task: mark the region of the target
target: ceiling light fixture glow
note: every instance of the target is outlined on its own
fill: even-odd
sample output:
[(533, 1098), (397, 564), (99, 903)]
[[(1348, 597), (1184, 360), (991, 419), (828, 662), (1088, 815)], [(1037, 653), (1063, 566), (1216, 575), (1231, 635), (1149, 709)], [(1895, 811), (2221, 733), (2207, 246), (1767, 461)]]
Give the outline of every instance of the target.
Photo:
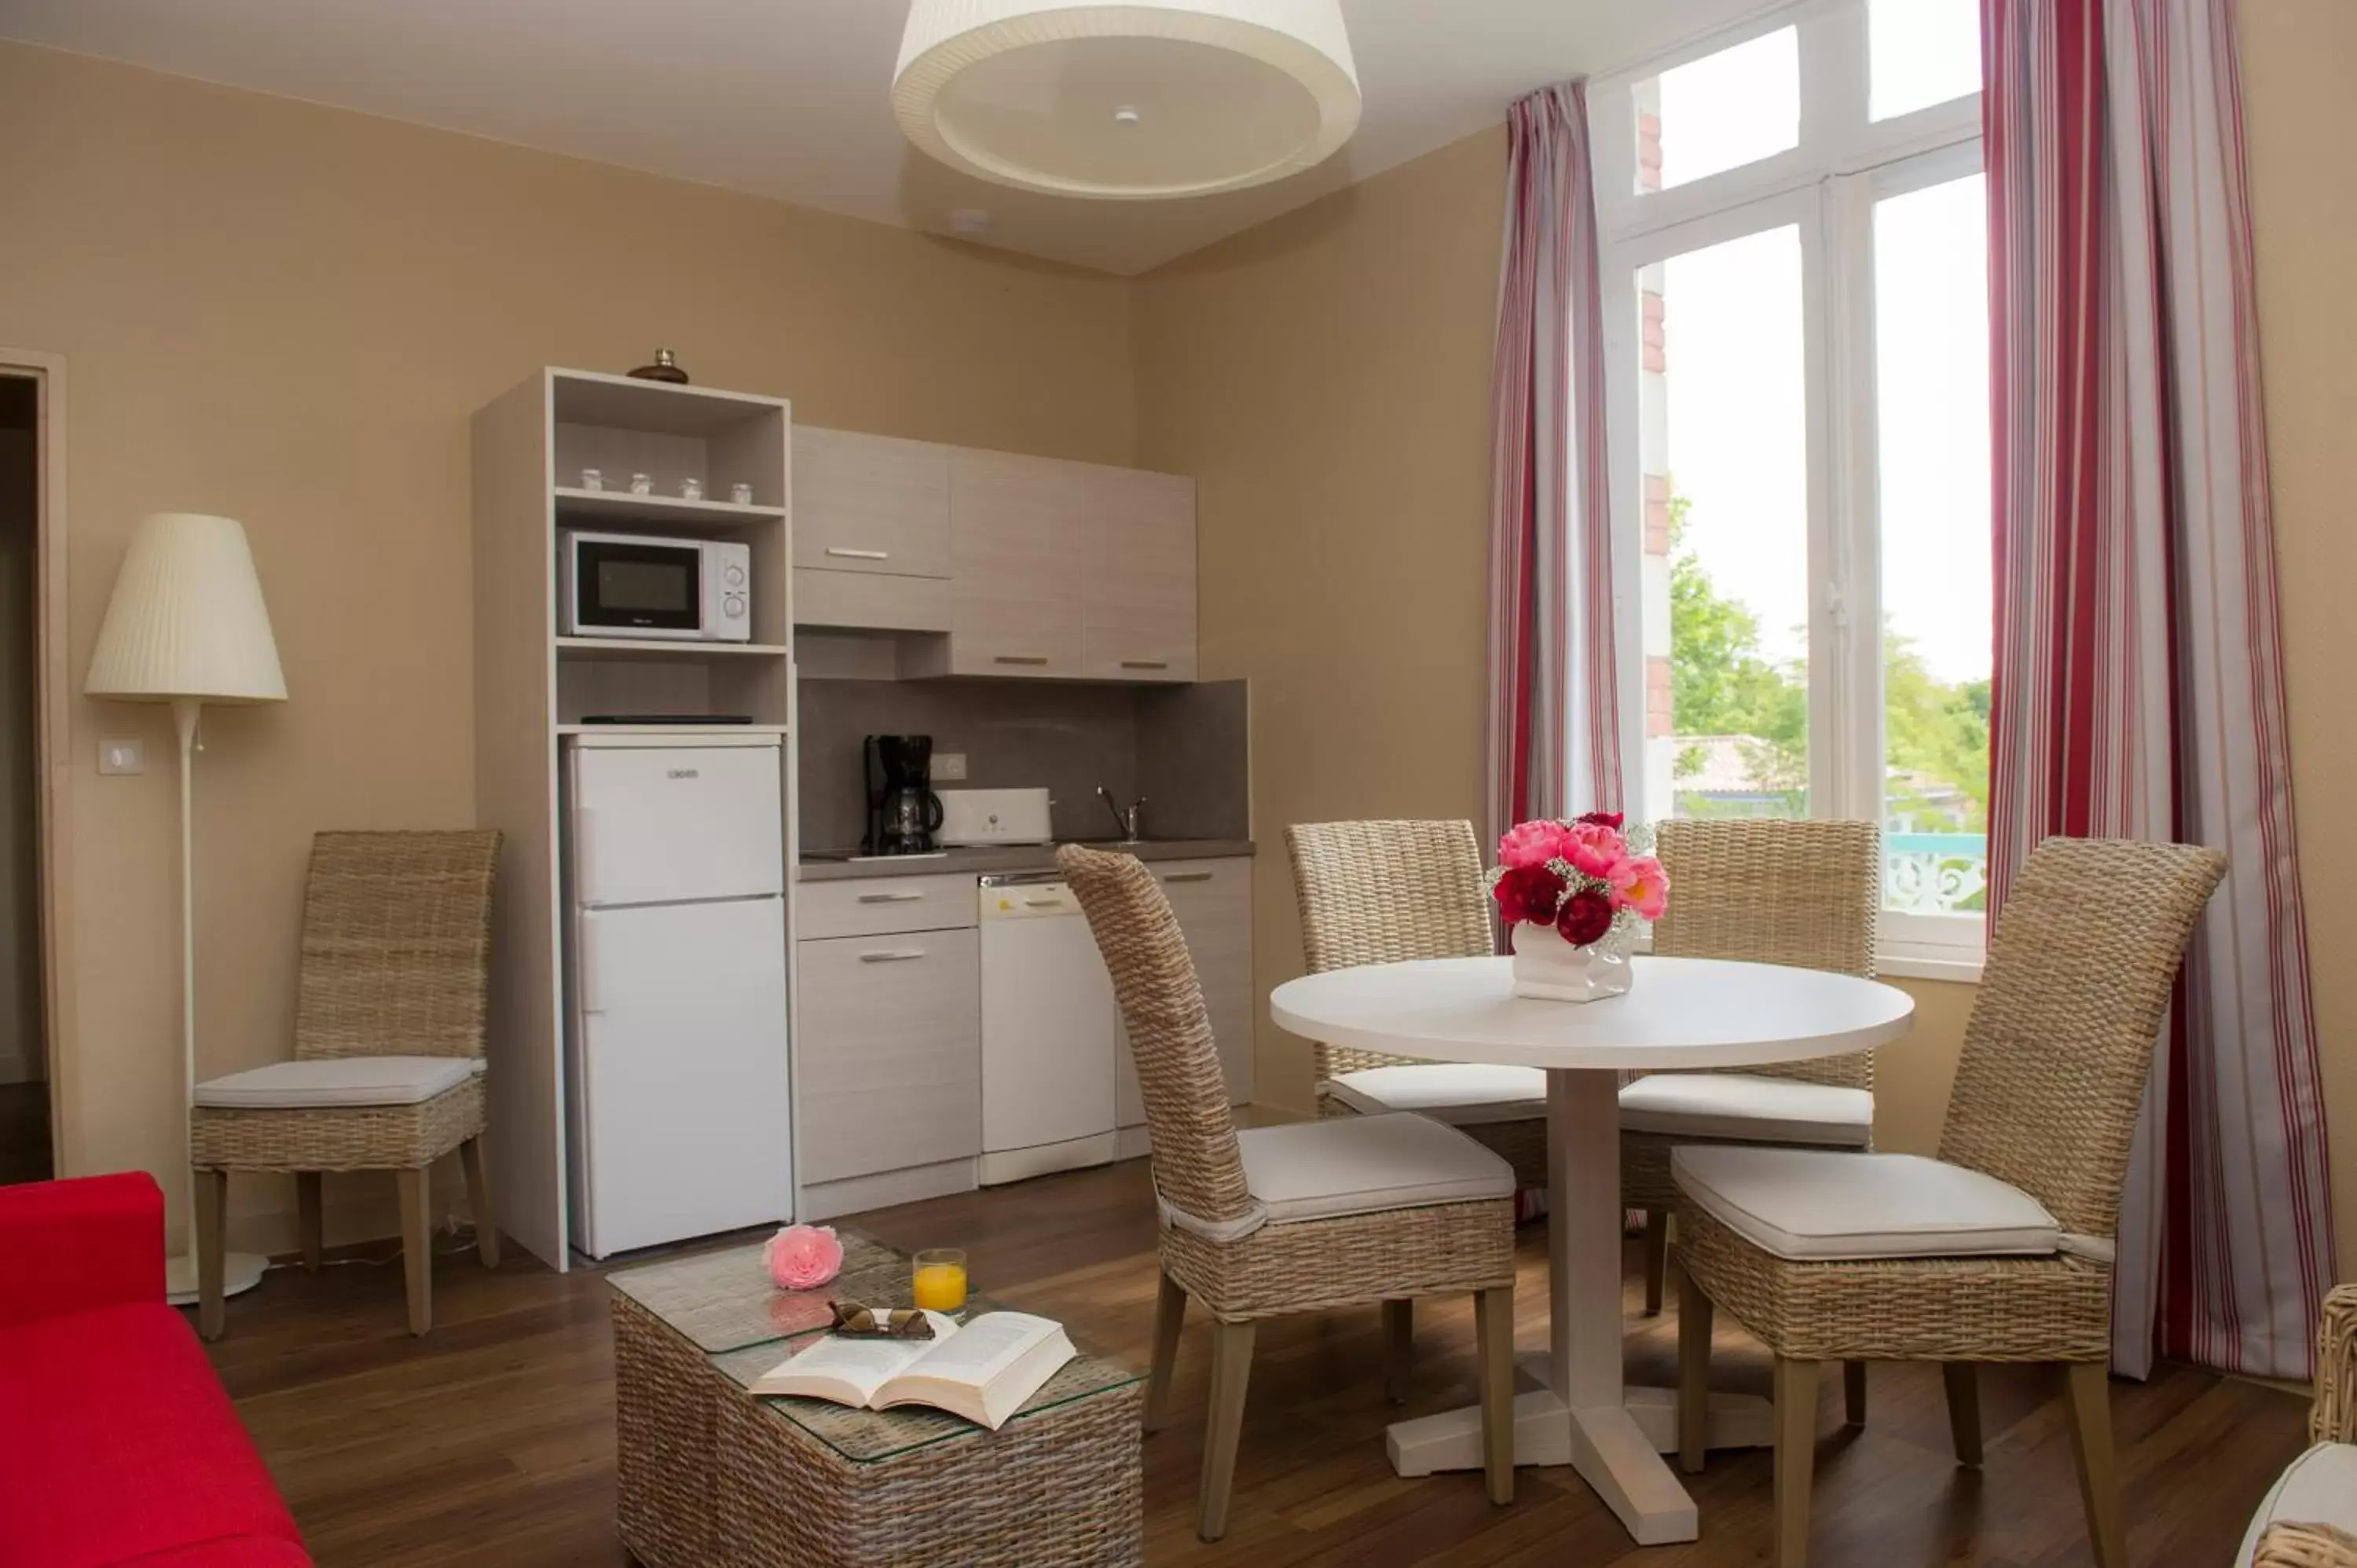
[(1109, 5), (1088, 0), (913, 0), (893, 85), (894, 110), (911, 142), (943, 163), (998, 183), (1055, 194), (1115, 200), (1192, 197), (1267, 183), (1313, 166), (1341, 147), (1359, 124), (1361, 96), (1338, 0), (1185, 0), (1181, 3)]

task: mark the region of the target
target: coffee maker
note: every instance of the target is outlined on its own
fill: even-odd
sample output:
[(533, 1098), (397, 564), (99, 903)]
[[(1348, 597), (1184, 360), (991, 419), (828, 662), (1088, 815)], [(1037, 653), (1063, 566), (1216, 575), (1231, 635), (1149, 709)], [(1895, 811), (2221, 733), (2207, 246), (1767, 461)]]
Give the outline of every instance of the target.
[(918, 735), (873, 735), (864, 737), (864, 763), (867, 813), (862, 854), (872, 855), (919, 854), (934, 851), (932, 833), (942, 826), (944, 808), (931, 786), (931, 736)]

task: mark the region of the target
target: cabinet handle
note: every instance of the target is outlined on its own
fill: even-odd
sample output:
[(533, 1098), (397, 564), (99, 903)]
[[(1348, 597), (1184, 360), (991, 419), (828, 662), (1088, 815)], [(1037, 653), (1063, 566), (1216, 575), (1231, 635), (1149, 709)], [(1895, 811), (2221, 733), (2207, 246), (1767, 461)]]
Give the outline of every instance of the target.
[(1063, 900), (1052, 897), (1026, 898), (1024, 902), (1027, 908), (1062, 908)]
[(862, 963), (880, 963), (916, 961), (927, 956), (925, 950), (890, 950), (860, 953), (859, 960)]
[(1125, 660), (1120, 662), (1120, 667), (1127, 670), (1161, 671), (1169, 669), (1169, 661), (1163, 660)]
[(1042, 655), (1002, 655), (995, 656), (993, 662), (1008, 665), (1031, 666), (1044, 666), (1049, 662), (1049, 657)]
[(857, 901), (864, 905), (899, 903), (920, 900), (925, 896), (921, 890), (866, 893), (858, 896)]
[(1164, 875), (1161, 880), (1168, 884), (1206, 882), (1212, 879), (1214, 874), (1207, 871), (1169, 874)]
[(885, 561), (890, 557), (888, 551), (844, 547), (826, 547), (824, 553), (830, 557), (872, 561)]

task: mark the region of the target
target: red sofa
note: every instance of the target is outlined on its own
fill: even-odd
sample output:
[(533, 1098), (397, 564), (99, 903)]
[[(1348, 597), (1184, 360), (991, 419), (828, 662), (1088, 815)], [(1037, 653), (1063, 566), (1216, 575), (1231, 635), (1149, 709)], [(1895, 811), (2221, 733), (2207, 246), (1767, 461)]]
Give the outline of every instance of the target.
[(156, 1182), (142, 1173), (0, 1187), (0, 1563), (9, 1568), (308, 1568), (300, 1535), (187, 1321), (165, 1302), (163, 1201)]

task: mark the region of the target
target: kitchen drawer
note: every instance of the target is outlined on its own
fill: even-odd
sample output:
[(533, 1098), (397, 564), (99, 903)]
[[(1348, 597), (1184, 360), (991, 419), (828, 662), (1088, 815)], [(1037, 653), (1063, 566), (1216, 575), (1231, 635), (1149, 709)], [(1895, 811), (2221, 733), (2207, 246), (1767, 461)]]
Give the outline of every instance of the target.
[(978, 1155), (982, 1144), (979, 933), (963, 929), (799, 941), (800, 1001), (795, 1058), (801, 1182), (808, 1186)]
[(952, 585), (946, 579), (797, 567), (792, 574), (793, 621), (798, 626), (865, 629), (946, 632), (952, 627)]
[(866, 574), (945, 578), (951, 575), (950, 508), (950, 449), (941, 445), (798, 425), (793, 430), (793, 563), (796, 566)]
[(797, 884), (796, 936), (801, 940), (967, 928), (977, 924), (977, 885), (975, 876), (970, 874), (879, 877)]

